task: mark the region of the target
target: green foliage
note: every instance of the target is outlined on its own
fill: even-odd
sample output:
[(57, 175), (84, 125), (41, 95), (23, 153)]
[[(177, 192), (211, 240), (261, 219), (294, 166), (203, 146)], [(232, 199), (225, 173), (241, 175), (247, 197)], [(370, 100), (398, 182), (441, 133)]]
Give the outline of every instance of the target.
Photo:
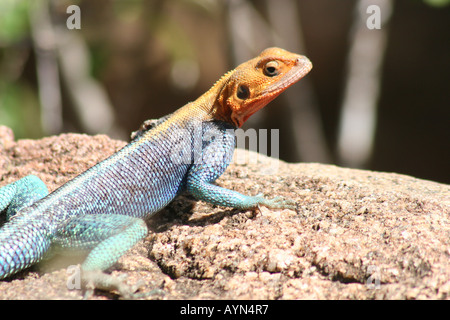
[(21, 59), (27, 56), (23, 54), (27, 49), (23, 46), (24, 40), (29, 37), (29, 6), (31, 2), (28, 0), (1, 0), (0, 3), (0, 125), (5, 125), (13, 129), (16, 138), (33, 137), (38, 137), (42, 135), (40, 123), (39, 106), (38, 99), (34, 89), (31, 88), (28, 84), (18, 81), (23, 63)]
[(423, 1), (429, 5), (436, 7), (443, 7), (450, 4), (450, 0), (425, 0)]
[(19, 83), (4, 83), (0, 83), (0, 125), (5, 125), (13, 129), (16, 138), (18, 139), (28, 137), (26, 138), (38, 137), (42, 136), (38, 103), (38, 99), (33, 89), (26, 85)]
[(4, 45), (12, 42), (16, 42), (28, 34), (29, 30), (28, 16), (29, 2), (28, 0), (2, 0), (0, 3), (0, 44)]

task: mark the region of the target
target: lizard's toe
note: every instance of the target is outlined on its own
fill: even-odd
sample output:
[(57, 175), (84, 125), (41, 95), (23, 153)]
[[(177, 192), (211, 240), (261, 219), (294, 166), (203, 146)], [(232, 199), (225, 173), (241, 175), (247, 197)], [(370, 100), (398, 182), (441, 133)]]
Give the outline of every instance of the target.
[(263, 200), (265, 201), (260, 204), (263, 205), (269, 208), (276, 209), (287, 209), (296, 210), (296, 203), (295, 201), (291, 199), (287, 199), (280, 197), (276, 197), (272, 199), (265, 199)]

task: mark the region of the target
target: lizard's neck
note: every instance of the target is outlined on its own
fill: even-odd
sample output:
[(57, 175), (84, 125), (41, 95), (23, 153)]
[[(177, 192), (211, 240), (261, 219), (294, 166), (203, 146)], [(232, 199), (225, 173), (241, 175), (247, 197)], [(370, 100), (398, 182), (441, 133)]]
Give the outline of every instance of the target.
[(218, 119), (217, 117), (216, 110), (219, 106), (218, 105), (220, 98), (221, 93), (222, 95), (222, 90), (227, 83), (231, 76), (234, 70), (231, 70), (225, 74), (217, 81), (214, 84), (210, 89), (197, 99), (194, 102), (190, 103), (191, 107), (197, 108), (202, 111), (205, 115), (205, 120), (211, 120), (215, 119), (220, 120), (227, 120), (225, 119)]

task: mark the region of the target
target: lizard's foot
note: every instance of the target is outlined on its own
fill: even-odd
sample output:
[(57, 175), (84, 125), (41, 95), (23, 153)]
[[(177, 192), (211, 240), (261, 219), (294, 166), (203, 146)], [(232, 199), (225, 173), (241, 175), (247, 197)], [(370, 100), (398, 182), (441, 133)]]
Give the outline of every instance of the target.
[(89, 271), (83, 271), (83, 281), (85, 284), (85, 292), (84, 299), (90, 298), (93, 294), (95, 289), (105, 290), (109, 291), (116, 290), (122, 298), (127, 299), (137, 299), (146, 297), (157, 294), (163, 294), (163, 291), (159, 289), (156, 289), (149, 292), (141, 293), (136, 292), (145, 284), (142, 280), (138, 281), (135, 285), (131, 286), (125, 283), (126, 275), (124, 275), (117, 277), (107, 274), (99, 270), (91, 270)]
[(272, 199), (268, 199), (264, 198), (263, 194), (259, 194), (254, 197), (257, 198), (258, 206), (260, 205), (265, 206), (272, 209), (287, 209), (296, 210), (296, 203), (295, 201), (291, 199), (287, 199), (280, 197), (276, 197)]

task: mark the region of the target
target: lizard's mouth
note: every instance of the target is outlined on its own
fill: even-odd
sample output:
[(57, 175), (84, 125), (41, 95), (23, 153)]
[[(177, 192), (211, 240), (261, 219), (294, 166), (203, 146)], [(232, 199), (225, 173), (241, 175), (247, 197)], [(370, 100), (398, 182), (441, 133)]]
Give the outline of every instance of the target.
[(236, 126), (241, 127), (248, 119), (253, 114), (264, 107), (273, 100), (286, 89), (301, 79), (307, 74), (309, 73), (312, 68), (312, 64), (310, 60), (303, 56), (299, 56), (294, 66), (280, 78), (271, 85), (264, 89), (255, 97), (249, 100), (244, 107), (239, 108), (239, 110), (235, 110), (231, 115), (231, 119), (235, 124)]

